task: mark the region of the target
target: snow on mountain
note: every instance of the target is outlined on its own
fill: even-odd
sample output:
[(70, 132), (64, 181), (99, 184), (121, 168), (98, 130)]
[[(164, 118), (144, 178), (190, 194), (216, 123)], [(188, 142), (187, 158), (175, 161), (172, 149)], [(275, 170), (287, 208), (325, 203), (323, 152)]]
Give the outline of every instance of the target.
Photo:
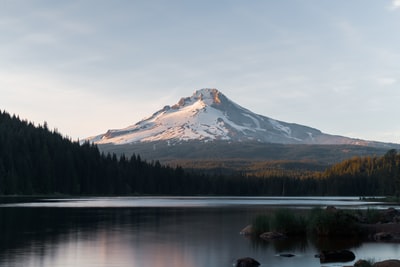
[(230, 100), (216, 89), (202, 89), (197, 91), (190, 97), (183, 98), (176, 104), (172, 106), (166, 106), (149, 117), (129, 127), (118, 130), (110, 130), (103, 134), (86, 139), (97, 144), (106, 144), (110, 143), (119, 145), (139, 142), (166, 141), (172, 141), (177, 142), (193, 140), (210, 141), (217, 140), (234, 141), (256, 141), (264, 143), (303, 144), (346, 144), (369, 145), (367, 141), (325, 134), (318, 130), (310, 127), (280, 121), (253, 113)]

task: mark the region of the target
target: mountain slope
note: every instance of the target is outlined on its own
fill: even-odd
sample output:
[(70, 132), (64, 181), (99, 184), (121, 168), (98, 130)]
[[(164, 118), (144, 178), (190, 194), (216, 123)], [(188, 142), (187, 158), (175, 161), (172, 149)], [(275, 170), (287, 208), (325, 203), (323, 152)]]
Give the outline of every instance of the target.
[(256, 114), (230, 100), (216, 89), (202, 89), (197, 91), (190, 97), (183, 98), (176, 104), (172, 106), (166, 106), (149, 117), (129, 127), (119, 130), (110, 130), (106, 133), (86, 139), (97, 144), (112, 144), (119, 145), (143, 142), (167, 141), (175, 143), (185, 141), (201, 141), (205, 142), (218, 140), (234, 142), (250, 142), (289, 144), (315, 144), (356, 145), (391, 148), (390, 144), (362, 140), (326, 134), (316, 129), (307, 126), (279, 121), (268, 117)]

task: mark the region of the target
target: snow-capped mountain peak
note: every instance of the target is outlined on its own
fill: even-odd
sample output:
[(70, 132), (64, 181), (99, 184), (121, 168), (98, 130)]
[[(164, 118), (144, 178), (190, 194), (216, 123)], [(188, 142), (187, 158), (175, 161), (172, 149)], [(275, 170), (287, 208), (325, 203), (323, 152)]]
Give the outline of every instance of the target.
[(221, 94), (217, 89), (203, 89), (195, 91), (191, 97), (181, 98), (179, 102), (175, 105), (174, 104), (173, 108), (178, 108), (187, 105), (193, 104), (194, 102), (201, 101), (207, 105), (211, 106), (213, 105), (217, 105), (221, 103), (221, 101), (219, 97)]
[(88, 139), (88, 141), (100, 144), (123, 144), (158, 141), (179, 142), (192, 140), (203, 141), (223, 140), (232, 142), (255, 141), (265, 143), (302, 144), (359, 144), (366, 141), (337, 136), (327, 135), (316, 129), (309, 127), (280, 121), (256, 114), (230, 100), (226, 96), (216, 89), (203, 89), (195, 91), (190, 97), (181, 98), (175, 105), (166, 106), (149, 117), (140, 121), (134, 125), (118, 130), (110, 130), (103, 134)]

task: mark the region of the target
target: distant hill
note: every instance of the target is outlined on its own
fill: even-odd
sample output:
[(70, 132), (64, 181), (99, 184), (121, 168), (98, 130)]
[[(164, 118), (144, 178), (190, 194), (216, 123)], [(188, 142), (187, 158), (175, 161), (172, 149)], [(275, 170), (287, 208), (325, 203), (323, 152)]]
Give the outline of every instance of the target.
[(162, 141), (158, 142), (145, 142), (122, 145), (104, 144), (99, 146), (100, 150), (124, 155), (139, 154), (144, 160), (159, 160), (161, 163), (175, 166), (179, 165), (186, 169), (209, 171), (215, 170), (220, 173), (223, 170), (228, 173), (235, 172), (247, 172), (248, 169), (261, 168), (267, 163), (272, 168), (294, 168), (293, 165), (298, 166), (301, 170), (320, 171), (332, 165), (355, 156), (382, 156), (388, 151), (387, 149), (374, 147), (351, 145), (304, 145), (282, 144), (273, 144), (253, 142), (232, 142), (218, 141), (210, 142), (190, 141), (178, 143), (172, 145)]

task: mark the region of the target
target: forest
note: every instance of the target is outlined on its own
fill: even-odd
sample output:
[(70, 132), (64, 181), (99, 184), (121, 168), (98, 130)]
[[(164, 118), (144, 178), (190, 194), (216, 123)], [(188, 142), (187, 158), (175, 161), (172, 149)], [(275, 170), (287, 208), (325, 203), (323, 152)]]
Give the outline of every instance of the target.
[(97, 146), (87, 143), (82, 144), (62, 135), (55, 130), (50, 130), (46, 123), (37, 126), (32, 123), (0, 110), (0, 195), (210, 195), (279, 196), (332, 195), (371, 196), (375, 195), (398, 196), (400, 191), (400, 154), (392, 148), (383, 156), (372, 156), (354, 157), (329, 167), (325, 170), (310, 172), (273, 170), (254, 175), (242, 173), (218, 174), (208, 174), (185, 170), (181, 167), (171, 167), (156, 161), (147, 162), (138, 155), (126, 156), (100, 152)]

